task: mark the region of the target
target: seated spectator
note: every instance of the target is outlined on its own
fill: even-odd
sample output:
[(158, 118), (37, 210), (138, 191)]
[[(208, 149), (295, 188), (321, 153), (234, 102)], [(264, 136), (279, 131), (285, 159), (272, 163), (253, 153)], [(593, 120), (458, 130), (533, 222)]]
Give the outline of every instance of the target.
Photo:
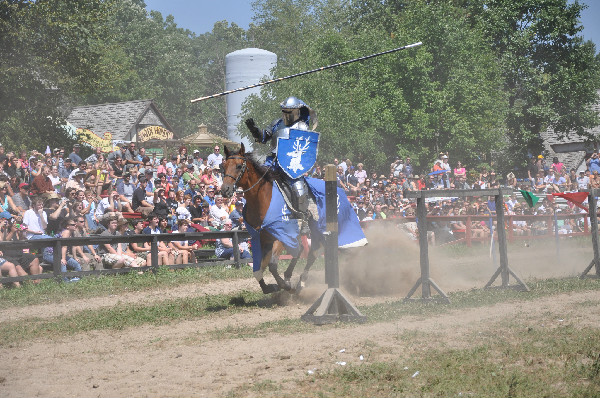
[(7, 211), (14, 214), (19, 214), (18, 208), (15, 205), (13, 200), (8, 192), (8, 183), (0, 180), (0, 211)]
[(239, 200), (235, 202), (235, 207), (229, 214), (229, 218), (232, 222), (232, 228), (240, 228), (240, 229), (244, 227), (242, 214), (243, 212), (244, 203)]
[[(215, 254), (218, 258), (229, 259), (233, 259), (233, 243), (231, 238), (222, 238), (216, 240)], [(240, 258), (243, 259), (252, 257), (248, 250), (243, 247), (239, 247), (235, 249), (240, 251)], [(232, 227), (232, 223), (230, 219), (226, 219), (223, 224), (224, 228), (224, 231), (231, 231)]]
[[(147, 241), (142, 243), (130, 243), (129, 248), (136, 256), (146, 260), (146, 265), (151, 265), (151, 245)], [(144, 221), (140, 219), (136, 219), (133, 223), (133, 231), (131, 231), (131, 235), (132, 234), (138, 235), (143, 233), (144, 225)], [(159, 252), (158, 258), (159, 264), (157, 265), (163, 265), (167, 264), (168, 259), (166, 253)]]
[(590, 182), (590, 177), (586, 175), (584, 171), (580, 171), (578, 176), (577, 179), (578, 190), (588, 189)]
[[(204, 214), (203, 201), (202, 196), (198, 195), (191, 201), (189, 195), (185, 195), (186, 201), (190, 199), (187, 209), (189, 213), (191, 218), (191, 222), (195, 224), (200, 224), (204, 219), (204, 222), (206, 218)], [(178, 209), (178, 214), (183, 212), (183, 210), (179, 210), (181, 206)]]
[[(11, 277), (40, 274), (42, 270), (37, 257), (29, 252), (29, 249), (16, 249), (8, 248), (0, 252), (0, 268)], [(14, 218), (7, 212), (0, 212), (0, 241), (16, 241), (25, 239), (22, 227), (16, 223)], [(39, 283), (39, 280), (34, 280), (33, 283)], [(14, 285), (19, 288), (19, 282)]]
[(107, 195), (98, 202), (95, 213), (95, 218), (103, 227), (105, 223), (104, 220), (110, 218), (116, 217), (117, 218), (123, 218), (121, 213), (122, 209), (121, 203), (119, 199), (119, 195), (117, 191), (109, 188)]
[[(141, 233), (148, 234), (159, 234), (163, 233), (160, 227), (160, 218), (156, 214), (152, 213), (148, 216), (148, 226), (143, 229)], [(166, 265), (173, 265), (175, 261), (175, 255), (170, 247), (161, 240), (158, 245), (159, 256), (161, 252), (167, 259)]]
[(170, 215), (169, 206), (166, 199), (166, 193), (165, 189), (161, 187), (154, 192), (154, 197), (153, 201), (154, 209), (154, 214), (158, 215), (160, 219), (166, 219)]
[(212, 185), (208, 185), (206, 191), (206, 196), (203, 198), (206, 203), (210, 206), (214, 206), (216, 204), (215, 199), (215, 187)]
[(374, 211), (372, 209), (368, 209), (366, 215), (361, 221), (372, 221), (374, 218)]
[(121, 156), (117, 154), (114, 159), (114, 163), (111, 165), (111, 169), (109, 171), (109, 178), (114, 181), (118, 181), (122, 179), (123, 174), (125, 173), (123, 160)]
[(227, 207), (225, 206), (223, 197), (220, 194), (215, 197), (215, 205), (210, 207), (210, 215), (213, 220), (212, 222), (212, 226), (219, 229), (223, 227), (225, 221), (229, 219), (229, 214), (227, 211)]
[(589, 177), (590, 181), (589, 188), (592, 189), (596, 189), (600, 188), (600, 177), (599, 172), (598, 170), (594, 170)]
[[(73, 253), (75, 260), (81, 264), (84, 271), (90, 270), (90, 268), (97, 270), (103, 269), (102, 260), (101, 256), (96, 251), (95, 245), (87, 245), (83, 246), (73, 246)], [(76, 226), (73, 237), (89, 237), (90, 235), (86, 227), (86, 219), (82, 216), (78, 216), (74, 219)]]
[[(15, 264), (6, 260), (3, 256), (3, 252), (1, 250), (0, 253), (0, 272), (2, 275), (6, 274), (10, 277), (16, 277), (21, 276), (17, 273)], [(20, 283), (18, 282), (13, 282), (13, 286), (18, 288), (21, 287)], [(2, 286), (1, 283), (0, 286)]]
[(45, 233), (48, 221), (47, 213), (44, 210), (44, 201), (40, 198), (35, 198), (32, 204), (32, 208), (25, 212), (23, 218), (23, 224), (26, 228), (26, 239), (37, 239), (52, 238)]
[(58, 174), (58, 168), (55, 164), (51, 166), (47, 166), (50, 167), (50, 173), (48, 177), (49, 177), (54, 188), (54, 192), (57, 193), (61, 192), (62, 188), (62, 181), (59, 175)]
[[(81, 271), (82, 269), (80, 263), (73, 258), (72, 253), (72, 247), (65, 245), (61, 247), (60, 259), (61, 267), (61, 272), (66, 272), (68, 268), (75, 271)], [(56, 233), (56, 237), (65, 238), (70, 238), (76, 236), (74, 235), (76, 224), (73, 218), (68, 217), (61, 219), (60, 227), (62, 228)], [(46, 247), (43, 252), (43, 260), (51, 264), (54, 262), (54, 247)], [(80, 278), (71, 278), (70, 281), (78, 281)], [(65, 281), (69, 279), (65, 279)]]
[(206, 186), (211, 186), (219, 188), (218, 187), (218, 182), (214, 175), (213, 174), (213, 170), (211, 167), (207, 167), (204, 171), (200, 179), (200, 183), (204, 184)]
[(537, 176), (535, 180), (534, 188), (536, 193), (545, 193), (546, 189), (546, 185), (544, 173), (543, 171), (539, 171)]
[(155, 210), (153, 205), (147, 201), (146, 196), (146, 190), (147, 182), (145, 177), (139, 177), (139, 185), (136, 189), (133, 194), (132, 201), (132, 207), (135, 212), (140, 212), (145, 217), (146, 217)]
[[(176, 264), (182, 264), (195, 263), (196, 261), (194, 250), (198, 250), (198, 245), (195, 243), (191, 245), (189, 243), (186, 239), (182, 241), (172, 241), (171, 243), (176, 251), (179, 253), (176, 257)], [(190, 222), (185, 219), (180, 219), (177, 223), (177, 231), (185, 233), (188, 229)]]
[(19, 187), (19, 192), (15, 193), (15, 194), (12, 198), (13, 203), (19, 216), (23, 216), (25, 212), (31, 208), (31, 201), (29, 195), (29, 184), (25, 183), (20, 183), (18, 189)]
[[(75, 170), (75, 168), (70, 158), (66, 158), (63, 162), (63, 166), (59, 168), (58, 173), (59, 171), (59, 176), (63, 185), (64, 186), (68, 182), (70, 174)], [(43, 174), (43, 169), (42, 172)]]
[(133, 212), (132, 204), (133, 194), (137, 187), (131, 181), (131, 175), (128, 171), (122, 174), (122, 179), (118, 181), (116, 185), (116, 189), (119, 194), (119, 199), (120, 199), (123, 211), (128, 212)]
[[(145, 265), (145, 260), (139, 259), (136, 257), (127, 254), (128, 243), (115, 243), (110, 244), (103, 244), (99, 246), (100, 252), (102, 256), (102, 261), (105, 268), (113, 269), (125, 267), (139, 267)], [(106, 229), (101, 234), (101, 236), (120, 236), (121, 234), (118, 230), (119, 222), (116, 216), (114, 216), (105, 220), (106, 224)]]
[(74, 144), (73, 148), (73, 152), (68, 155), (68, 156), (74, 164), (77, 164), (82, 161), (81, 156), (80, 158), (79, 154), (81, 147), (81, 145), (79, 144)]

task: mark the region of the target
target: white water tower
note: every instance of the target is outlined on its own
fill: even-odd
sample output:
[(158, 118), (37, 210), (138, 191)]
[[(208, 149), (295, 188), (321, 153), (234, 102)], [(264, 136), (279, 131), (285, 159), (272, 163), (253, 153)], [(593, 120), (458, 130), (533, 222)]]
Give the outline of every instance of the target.
[[(226, 90), (231, 90), (255, 84), (260, 82), (263, 77), (271, 75), (271, 69), (276, 66), (277, 60), (277, 55), (271, 52), (256, 48), (247, 48), (241, 50), (235, 51), (226, 55)], [(227, 112), (227, 133), (230, 140), (238, 142), (243, 142), (247, 149), (252, 149), (252, 143), (246, 138), (242, 138), (238, 130), (240, 119), (242, 104), (249, 95), (254, 94), (260, 94), (260, 87), (234, 93), (226, 96)]]

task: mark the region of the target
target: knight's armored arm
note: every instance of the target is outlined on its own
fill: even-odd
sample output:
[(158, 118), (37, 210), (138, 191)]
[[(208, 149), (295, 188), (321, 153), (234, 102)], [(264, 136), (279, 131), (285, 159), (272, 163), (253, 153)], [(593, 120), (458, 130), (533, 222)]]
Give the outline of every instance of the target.
[(262, 142), (263, 140), (263, 133), (259, 130), (254, 121), (251, 117), (245, 120), (246, 127), (247, 126), (250, 131), (256, 142)]

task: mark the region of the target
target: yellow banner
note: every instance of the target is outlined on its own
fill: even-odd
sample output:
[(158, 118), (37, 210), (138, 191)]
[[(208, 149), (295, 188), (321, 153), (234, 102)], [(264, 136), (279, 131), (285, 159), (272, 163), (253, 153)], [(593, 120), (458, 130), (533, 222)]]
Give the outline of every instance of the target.
[(101, 147), (102, 152), (107, 153), (115, 150), (119, 148), (114, 146), (112, 139), (112, 134), (109, 132), (105, 132), (102, 137), (98, 136), (90, 130), (80, 128), (76, 130), (76, 134), (80, 143), (89, 145), (93, 148)]
[(137, 142), (144, 142), (153, 139), (173, 139), (173, 133), (163, 127), (159, 126), (150, 126), (143, 129), (137, 133)]

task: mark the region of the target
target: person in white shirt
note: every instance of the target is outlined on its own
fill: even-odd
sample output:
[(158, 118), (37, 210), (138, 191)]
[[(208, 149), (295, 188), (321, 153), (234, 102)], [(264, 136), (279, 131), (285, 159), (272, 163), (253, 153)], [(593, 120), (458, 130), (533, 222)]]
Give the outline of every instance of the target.
[(207, 161), (207, 166), (213, 168), (218, 168), (222, 162), (223, 161), (223, 157), (220, 153), (220, 147), (215, 145), (214, 152), (208, 156)]
[(225, 221), (229, 219), (229, 214), (226, 207), (223, 198), (220, 194), (215, 197), (215, 205), (210, 207), (210, 216), (213, 220), (212, 225), (218, 228), (222, 227)]
[(51, 172), (49, 176), (48, 176), (50, 179), (52, 183), (56, 193), (59, 193), (61, 188), (62, 181), (59, 175), (58, 174), (58, 167), (54, 164), (51, 168)]
[(27, 226), (26, 235), (27, 240), (35, 239), (52, 238), (46, 234), (45, 231), (48, 221), (47, 213), (43, 209), (44, 203), (41, 198), (38, 198), (33, 201), (32, 207), (24, 213), (23, 220), (23, 225)]
[(98, 202), (95, 213), (96, 220), (98, 220), (98, 222), (102, 222), (109, 217), (114, 217), (121, 218), (120, 212), (122, 211), (122, 206), (119, 193), (115, 190), (109, 189), (108, 195), (104, 198)]
[(584, 189), (588, 189), (590, 181), (589, 177), (587, 175), (586, 176), (584, 171), (580, 171), (578, 178), (577, 176), (577, 181), (578, 187), (580, 190)]

